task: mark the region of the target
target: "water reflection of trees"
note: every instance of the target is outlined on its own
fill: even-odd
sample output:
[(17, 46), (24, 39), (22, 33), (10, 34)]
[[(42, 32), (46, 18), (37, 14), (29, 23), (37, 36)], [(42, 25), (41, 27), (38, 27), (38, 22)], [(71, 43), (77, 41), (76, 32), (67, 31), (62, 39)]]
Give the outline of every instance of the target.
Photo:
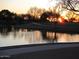
[(11, 27), (0, 27), (0, 34), (4, 35), (8, 35), (10, 31), (11, 32), (12, 31)]
[(42, 32), (43, 39), (48, 41), (51, 42), (57, 42), (58, 37), (56, 33), (57, 32), (53, 32), (45, 31), (45, 30), (40, 32)]
[(17, 32), (21, 29), (24, 29), (22, 28), (17, 28), (10, 26), (6, 26), (4, 25), (0, 27), (0, 34), (3, 35), (7, 35), (11, 32)]

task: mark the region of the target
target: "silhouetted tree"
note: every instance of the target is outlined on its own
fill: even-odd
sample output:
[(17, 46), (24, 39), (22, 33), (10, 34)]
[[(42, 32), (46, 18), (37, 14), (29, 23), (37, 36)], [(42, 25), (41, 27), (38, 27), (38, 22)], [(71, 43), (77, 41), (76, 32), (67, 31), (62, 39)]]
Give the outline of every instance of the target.
[(41, 15), (40, 20), (41, 21), (47, 21), (47, 17), (53, 14), (51, 13), (53, 12), (45, 12)]
[(71, 18), (70, 17), (69, 22), (73, 22), (75, 19), (76, 18)]
[(16, 15), (13, 13), (12, 13), (8, 10), (2, 10), (0, 13), (0, 20), (7, 26), (14, 25), (12, 24), (16, 21), (15, 20)]
[[(64, 4), (64, 8), (66, 8), (66, 9), (71, 11), (79, 12), (79, 9), (78, 9), (79, 8), (78, 5), (79, 5), (79, 0), (62, 0)], [(78, 8), (77, 7), (78, 7)]]
[(60, 14), (49, 12), (45, 12), (41, 15), (41, 19), (40, 17), (41, 21), (47, 21), (47, 17), (52, 16), (56, 18), (57, 18), (61, 15)]
[(46, 10), (42, 8), (41, 10), (41, 8), (33, 7), (28, 10), (28, 14), (32, 15), (36, 17), (37, 17), (42, 14), (42, 13)]

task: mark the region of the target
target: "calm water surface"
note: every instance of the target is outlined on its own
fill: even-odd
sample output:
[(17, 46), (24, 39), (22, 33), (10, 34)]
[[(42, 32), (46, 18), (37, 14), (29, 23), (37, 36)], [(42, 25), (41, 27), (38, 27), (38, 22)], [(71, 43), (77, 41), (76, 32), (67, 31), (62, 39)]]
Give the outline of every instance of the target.
[(33, 31), (33, 30), (28, 31), (27, 29), (20, 29), (17, 31), (11, 31), (7, 33), (6, 32), (4, 29), (5, 32), (1, 33), (0, 34), (0, 47), (10, 46), (21, 45), (33, 44), (37, 44), (48, 43), (54, 43), (63, 42), (61, 43), (66, 42), (79, 42), (79, 34), (72, 34), (62, 33), (58, 33), (46, 31), (41, 31), (37, 30)]

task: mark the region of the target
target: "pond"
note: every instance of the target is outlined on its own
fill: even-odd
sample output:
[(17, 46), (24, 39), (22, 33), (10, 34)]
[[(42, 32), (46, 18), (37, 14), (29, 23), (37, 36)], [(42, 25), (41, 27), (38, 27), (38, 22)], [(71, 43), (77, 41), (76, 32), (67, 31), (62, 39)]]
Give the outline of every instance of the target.
[(75, 42), (79, 42), (79, 34), (73, 34), (63, 33), (59, 33), (48, 31), (40, 30), (42, 31), (38, 30), (31, 30), (25, 29), (11, 30), (10, 32), (10, 29), (4, 30), (6, 29), (2, 29), (2, 31), (0, 28), (0, 47), (11, 46), (19, 45), (23, 45), (36, 44), (50, 43), (62, 43)]

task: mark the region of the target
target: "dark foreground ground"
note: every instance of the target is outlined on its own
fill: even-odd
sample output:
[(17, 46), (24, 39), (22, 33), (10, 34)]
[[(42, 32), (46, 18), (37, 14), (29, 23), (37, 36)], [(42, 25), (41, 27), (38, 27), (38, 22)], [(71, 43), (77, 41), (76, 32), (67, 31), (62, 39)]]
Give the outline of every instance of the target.
[(50, 44), (51, 43), (47, 44), (44, 44), (30, 45), (17, 46), (9, 47), (1, 47), (0, 50), (0, 59), (79, 59), (79, 43), (56, 43)]

